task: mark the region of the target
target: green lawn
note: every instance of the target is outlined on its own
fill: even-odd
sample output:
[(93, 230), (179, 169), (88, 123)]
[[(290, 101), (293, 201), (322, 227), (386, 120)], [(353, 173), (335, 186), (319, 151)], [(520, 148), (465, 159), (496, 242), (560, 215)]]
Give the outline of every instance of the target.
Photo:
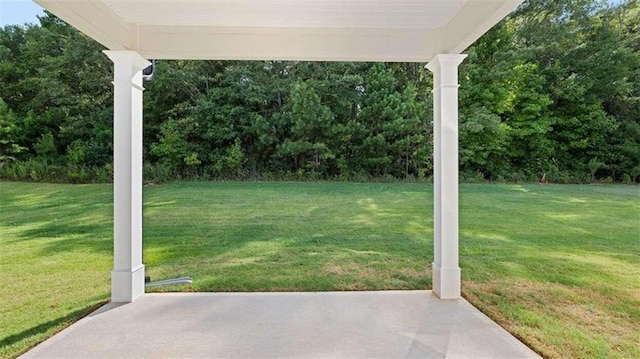
[[(432, 198), (430, 185), (410, 184), (183, 182), (145, 188), (144, 241), (147, 272), (154, 280), (190, 275), (194, 280), (193, 286), (168, 288), (162, 290), (229, 291), (423, 289), (431, 287), (432, 229)], [(479, 185), (461, 185), (460, 206), (461, 264), (465, 297), (539, 352), (550, 357), (640, 357), (640, 187), (632, 186)], [(112, 190), (110, 185), (62, 185), (0, 182), (0, 357), (13, 357), (69, 324), (108, 299), (112, 243)]]

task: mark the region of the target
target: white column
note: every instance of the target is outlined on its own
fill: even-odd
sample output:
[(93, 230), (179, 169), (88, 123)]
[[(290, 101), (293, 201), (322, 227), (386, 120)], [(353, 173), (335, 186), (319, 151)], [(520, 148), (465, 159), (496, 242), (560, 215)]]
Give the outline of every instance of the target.
[(143, 103), (142, 70), (151, 63), (133, 51), (103, 51), (114, 62), (114, 231), (114, 267), (111, 277), (111, 302), (131, 302), (144, 293), (144, 266), (142, 262), (142, 142), (143, 136), (142, 109)]
[(427, 64), (427, 68), (433, 73), (434, 145), (434, 259), (433, 266), (433, 292), (443, 299), (451, 299), (460, 298), (461, 292), (461, 278), (458, 257), (459, 253), (458, 242), (458, 164), (458, 67), (467, 55), (455, 54), (440, 54)]

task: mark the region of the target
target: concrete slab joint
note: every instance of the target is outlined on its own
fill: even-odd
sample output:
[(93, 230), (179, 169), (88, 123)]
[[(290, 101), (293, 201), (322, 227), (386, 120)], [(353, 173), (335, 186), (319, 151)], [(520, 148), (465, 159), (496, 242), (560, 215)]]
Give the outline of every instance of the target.
[(132, 302), (144, 293), (144, 266), (142, 262), (142, 116), (143, 100), (142, 70), (151, 63), (134, 51), (103, 51), (114, 62), (114, 231), (114, 269), (111, 276), (111, 302)]
[(458, 220), (458, 89), (458, 67), (467, 55), (461, 54), (438, 54), (426, 66), (433, 74), (433, 105), (434, 115), (433, 119), (434, 147), (434, 251), (433, 274), (433, 292), (442, 299), (453, 299), (460, 298), (461, 288), (460, 278), (458, 238), (459, 225)]

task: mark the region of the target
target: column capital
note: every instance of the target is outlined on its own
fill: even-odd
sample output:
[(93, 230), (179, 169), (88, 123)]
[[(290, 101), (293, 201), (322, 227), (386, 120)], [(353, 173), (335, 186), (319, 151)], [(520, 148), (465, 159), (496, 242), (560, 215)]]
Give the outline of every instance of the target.
[(139, 53), (135, 51), (125, 50), (103, 50), (103, 52), (114, 64), (117, 69), (120, 65), (127, 66), (131, 66), (131, 74), (134, 74), (143, 69), (151, 65), (151, 62), (144, 58)]
[(432, 72), (436, 72), (441, 70), (443, 68), (449, 67), (453, 67), (457, 68), (467, 56), (466, 54), (438, 54), (430, 61), (429, 61), (425, 67)]

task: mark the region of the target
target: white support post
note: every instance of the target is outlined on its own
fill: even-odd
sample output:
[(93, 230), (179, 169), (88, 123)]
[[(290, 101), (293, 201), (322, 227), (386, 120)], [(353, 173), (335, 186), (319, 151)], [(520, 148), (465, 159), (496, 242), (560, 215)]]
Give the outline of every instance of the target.
[(433, 292), (442, 299), (455, 299), (461, 297), (461, 278), (458, 257), (459, 253), (458, 238), (459, 225), (458, 218), (458, 118), (458, 67), (467, 55), (455, 54), (439, 54), (425, 66), (433, 73), (433, 104), (434, 116), (433, 120), (434, 146), (434, 259), (433, 266)]
[(114, 231), (114, 267), (111, 277), (111, 302), (132, 302), (144, 293), (145, 281), (145, 273), (142, 261), (142, 142), (143, 136), (142, 109), (143, 103), (142, 70), (151, 63), (133, 51), (103, 51), (114, 62)]

